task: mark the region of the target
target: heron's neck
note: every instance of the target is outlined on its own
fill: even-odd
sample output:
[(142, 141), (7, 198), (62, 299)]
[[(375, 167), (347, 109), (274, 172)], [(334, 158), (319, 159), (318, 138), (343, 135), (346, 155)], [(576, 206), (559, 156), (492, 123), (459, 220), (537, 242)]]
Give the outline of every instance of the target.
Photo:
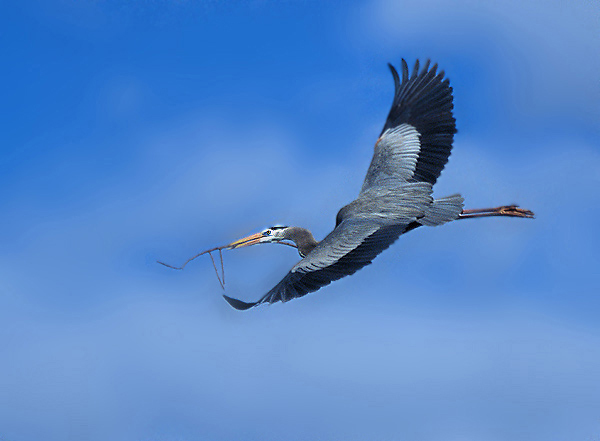
[(290, 227), (286, 232), (286, 238), (292, 240), (296, 245), (298, 249), (299, 253), (302, 257), (306, 256), (307, 254), (315, 248), (318, 243), (314, 238), (311, 232), (305, 228), (297, 227)]

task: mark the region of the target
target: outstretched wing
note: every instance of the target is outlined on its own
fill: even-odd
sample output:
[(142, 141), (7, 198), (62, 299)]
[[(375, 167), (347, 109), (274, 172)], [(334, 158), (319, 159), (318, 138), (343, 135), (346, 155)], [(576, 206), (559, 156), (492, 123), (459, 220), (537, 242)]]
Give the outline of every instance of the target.
[(343, 277), (353, 274), (363, 267), (371, 263), (376, 256), (391, 245), (401, 234), (407, 230), (408, 225), (386, 225), (372, 220), (360, 219), (347, 219), (342, 222), (282, 279), (279, 283), (257, 302), (245, 302), (225, 296), (224, 297), (234, 309), (245, 310), (263, 303), (285, 302), (315, 291), (328, 284)]
[(394, 101), (381, 135), (375, 146), (374, 155), (358, 199), (342, 208), (338, 214), (336, 228), (284, 277), (277, 285), (258, 301), (249, 303), (224, 296), (233, 308), (244, 310), (262, 303), (284, 302), (313, 292), (333, 281), (354, 273), (371, 262), (380, 253), (387, 248), (403, 233), (421, 224), (415, 221), (426, 216), (426, 209), (432, 204), (431, 189), (448, 160), (455, 131), (455, 121), (452, 115), (452, 90), (443, 72), (436, 74), (437, 65), (429, 69), (429, 61), (420, 72), (418, 60), (409, 78), (407, 63), (402, 60), (402, 83), (396, 70), (390, 65), (395, 83)]
[(456, 133), (455, 120), (452, 114), (453, 104), (452, 89), (443, 72), (437, 73), (437, 64), (430, 69), (428, 60), (420, 72), (418, 59), (410, 76), (406, 62), (402, 59), (402, 82), (393, 66), (389, 64), (395, 83), (395, 93), (393, 103), (381, 135), (376, 144), (374, 154), (363, 185), (363, 190), (380, 185), (382, 181), (394, 180), (401, 182), (427, 182), (433, 185), (436, 181), (448, 160), (451, 151), (454, 133)]

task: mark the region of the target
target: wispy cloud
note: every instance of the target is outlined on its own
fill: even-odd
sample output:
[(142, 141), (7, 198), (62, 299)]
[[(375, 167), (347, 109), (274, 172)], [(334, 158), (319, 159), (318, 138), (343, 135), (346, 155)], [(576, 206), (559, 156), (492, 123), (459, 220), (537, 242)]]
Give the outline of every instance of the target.
[[(277, 84), (292, 104), (256, 100), (262, 93), (234, 94), (222, 102), (205, 98), (219, 73), (206, 66), (177, 64), (208, 56), (195, 47), (207, 35), (194, 33), (194, 49), (155, 76), (137, 80), (176, 46), (165, 34), (152, 46), (123, 22), (118, 31), (129, 37), (131, 64), (121, 82), (106, 80), (88, 104), (109, 112), (107, 130), (116, 118), (132, 116), (161, 94), (165, 114), (139, 120), (122, 136), (78, 136), (80, 128), (62, 128), (76, 147), (65, 152), (48, 140), (38, 167), (16, 169), (22, 179), (3, 200), (3, 241), (0, 251), (0, 390), (0, 436), (8, 440), (119, 439), (487, 439), (588, 439), (598, 434), (598, 374), (600, 370), (597, 285), (600, 158), (591, 122), (597, 113), (597, 59), (586, 58), (597, 36), (590, 33), (597, 11), (586, 3), (453, 2), (397, 3), (383, 0), (352, 5), (347, 11), (324, 11), (347, 23), (330, 31), (326, 56), (336, 50), (351, 60), (322, 76), (297, 73)], [(197, 252), (275, 223), (310, 227), (320, 239), (333, 228), (336, 211), (357, 195), (391, 94), (389, 73), (362, 70), (366, 59), (379, 62), (438, 55), (455, 88), (459, 129), (453, 154), (434, 192), (439, 196), (461, 192), (470, 208), (516, 202), (537, 212), (537, 220), (490, 219), (419, 229), (404, 236), (367, 268), (300, 300), (239, 313), (225, 305), (209, 259), (199, 259), (179, 273), (156, 265), (156, 258), (177, 264)], [(259, 298), (299, 259), (294, 249), (263, 246), (226, 252), (227, 293), (245, 299)], [(307, 13), (310, 35), (293, 35), (304, 56), (281, 44), (252, 67), (268, 69), (271, 56), (283, 72), (298, 66), (298, 59), (325, 50)], [(194, 101), (173, 86), (188, 74), (205, 87)], [(104, 19), (92, 22), (95, 44), (103, 44), (95, 30), (105, 28)], [(111, 66), (114, 46), (109, 48), (97, 61)], [(252, 47), (252, 32), (239, 33)], [(230, 52), (220, 60), (230, 66)], [(214, 38), (215, 54), (223, 49)], [(287, 11), (296, 20), (300, 10)], [(356, 75), (347, 67), (358, 64)]]

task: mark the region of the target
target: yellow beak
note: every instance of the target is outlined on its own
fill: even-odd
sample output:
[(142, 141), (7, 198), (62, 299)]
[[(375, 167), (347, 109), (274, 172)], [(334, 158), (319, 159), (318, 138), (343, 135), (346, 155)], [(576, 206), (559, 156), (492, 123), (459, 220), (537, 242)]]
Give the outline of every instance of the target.
[(260, 243), (264, 240), (268, 238), (261, 233), (257, 233), (252, 235), (251, 235), (238, 240), (227, 245), (228, 248), (231, 249), (248, 246)]

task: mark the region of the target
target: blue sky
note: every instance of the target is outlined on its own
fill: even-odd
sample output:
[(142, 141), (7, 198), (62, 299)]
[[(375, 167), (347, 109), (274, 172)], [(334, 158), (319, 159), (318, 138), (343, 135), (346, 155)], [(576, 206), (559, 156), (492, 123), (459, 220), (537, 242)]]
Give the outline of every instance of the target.
[[(308, 440), (594, 440), (600, 435), (599, 217), (600, 151), (599, 14), (593, 2), (533, 1), (392, 1), (316, 2), (67, 1), (21, 2), (2, 6), (3, 112), (0, 165), (0, 440)], [(392, 98), (393, 82), (385, 63), (396, 63), (431, 58), (446, 72), (454, 89), (458, 131), (452, 156), (434, 191), (440, 196), (461, 192), (470, 208), (517, 202), (537, 213), (537, 220), (486, 219), (417, 230), (403, 237), (369, 267), (304, 299), (239, 313), (224, 302), (209, 259), (199, 259), (179, 273), (156, 265), (156, 258), (177, 264), (199, 251), (275, 224), (305, 225), (320, 239), (331, 230), (338, 209), (357, 195)], [(263, 246), (225, 253), (228, 295), (254, 301), (272, 287), (298, 259), (293, 249)]]

